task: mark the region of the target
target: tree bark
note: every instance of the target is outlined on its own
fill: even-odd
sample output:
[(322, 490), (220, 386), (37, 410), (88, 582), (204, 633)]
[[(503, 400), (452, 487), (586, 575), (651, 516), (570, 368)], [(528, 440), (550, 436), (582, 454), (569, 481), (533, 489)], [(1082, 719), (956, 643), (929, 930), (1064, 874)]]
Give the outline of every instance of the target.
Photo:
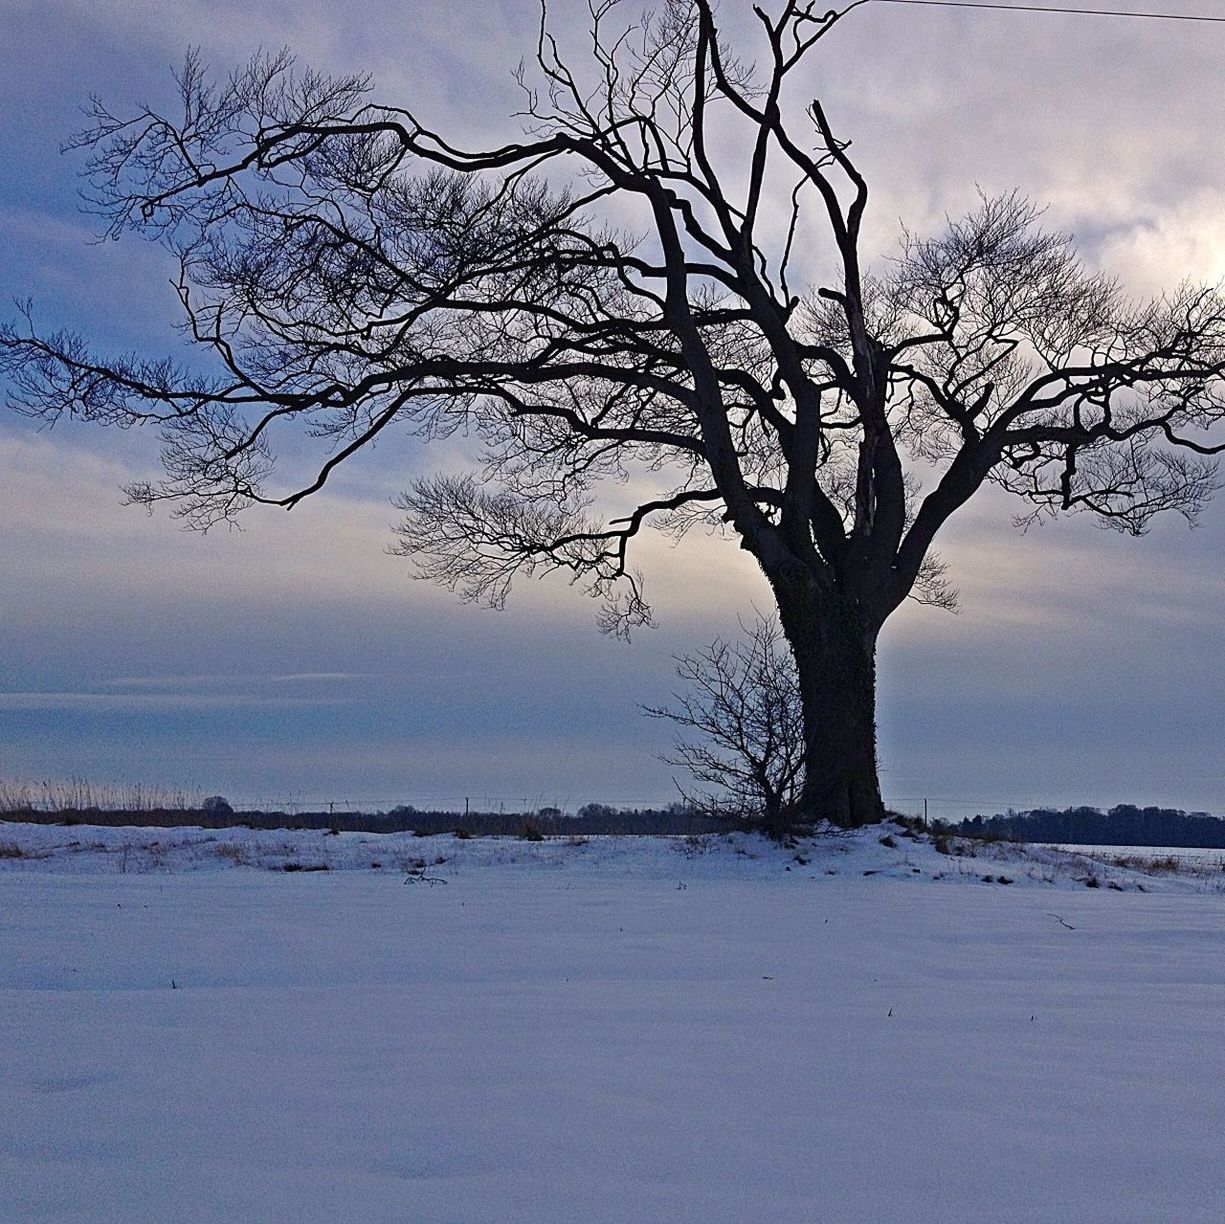
[(805, 779), (794, 821), (806, 823), (824, 819), (846, 828), (876, 823), (885, 818), (877, 768), (875, 702), (875, 654), (878, 629), (851, 600), (836, 592), (821, 590), (816, 581), (791, 578), (774, 583), (782, 627), (795, 657), (803, 711), (805, 742)]

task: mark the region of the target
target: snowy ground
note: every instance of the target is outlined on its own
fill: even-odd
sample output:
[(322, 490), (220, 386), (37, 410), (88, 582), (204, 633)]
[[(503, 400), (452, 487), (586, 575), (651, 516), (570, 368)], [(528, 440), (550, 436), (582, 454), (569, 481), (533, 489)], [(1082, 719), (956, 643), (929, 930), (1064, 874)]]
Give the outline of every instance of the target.
[[(0, 1220), (529, 1222), (1220, 1221), (1225, 1184), (1219, 1137), (1225, 1125), (1225, 897), (1206, 875), (1144, 874), (1046, 850), (977, 860), (876, 831), (788, 851), (751, 839), (596, 839), (580, 844), (280, 832), (61, 828), (0, 824), (0, 942)], [(284, 863), (332, 869), (285, 874)]]
[(1144, 865), (1151, 872), (1161, 873), (1176, 867), (1185, 876), (1198, 876), (1209, 879), (1213, 874), (1225, 873), (1225, 850), (1220, 848), (1103, 846), (1069, 845), (1057, 845), (1050, 848), (1090, 857), (1109, 864)]

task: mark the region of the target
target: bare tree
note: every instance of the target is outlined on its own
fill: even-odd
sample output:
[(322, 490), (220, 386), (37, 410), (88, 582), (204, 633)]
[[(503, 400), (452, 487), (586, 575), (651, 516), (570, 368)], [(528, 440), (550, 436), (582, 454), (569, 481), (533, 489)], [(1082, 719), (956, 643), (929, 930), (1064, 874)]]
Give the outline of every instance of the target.
[(643, 707), (648, 716), (669, 720), (698, 735), (697, 740), (679, 738), (665, 761), (685, 768), (699, 786), (716, 788), (696, 795), (681, 791), (687, 803), (763, 827), (776, 835), (785, 831), (794, 819), (805, 767), (804, 719), (793, 657), (776, 618), (759, 616), (738, 641), (717, 640), (697, 652), (676, 657), (677, 675), (686, 687), (674, 695), (675, 707)]
[[(738, 60), (721, 37), (712, 0), (669, 0), (636, 27), (619, 26), (620, 0), (595, 0), (586, 58), (567, 63), (543, 19), (533, 72), (522, 72), (524, 137), (488, 150), (461, 150), (405, 109), (370, 102), (367, 81), (298, 71), (287, 56), (257, 59), (218, 84), (190, 57), (181, 76), (182, 113), (117, 116), (100, 104), (79, 145), (92, 151), (94, 198), (115, 237), (132, 230), (165, 243), (180, 259), (179, 297), (189, 337), (215, 359), (211, 375), (169, 360), (95, 358), (81, 338), (17, 321), (0, 335), (12, 406), (35, 416), (161, 427), (166, 479), (129, 490), (137, 503), (173, 502), (189, 524), (205, 528), (258, 503), (292, 508), (378, 437), (410, 431), (425, 441), (467, 430), (485, 441), (483, 470), (419, 480), (403, 495), (399, 550), (466, 598), (501, 604), (514, 575), (560, 569), (608, 601), (604, 627), (624, 631), (651, 615), (629, 553), (645, 525), (717, 527), (754, 555), (770, 586), (796, 664), (809, 764), (799, 805), (804, 815), (854, 824), (881, 817), (875, 741), (875, 647), (883, 623), (906, 598), (949, 603), (932, 546), (941, 526), (987, 482), (1021, 495), (1036, 516), (1081, 509), (1137, 534), (1163, 509), (1193, 517), (1217, 486), (1213, 429), (1224, 414), (1225, 303), (1218, 291), (1185, 286), (1154, 302), (1130, 304), (1111, 280), (1083, 271), (1066, 236), (1042, 231), (1036, 211), (1016, 195), (990, 200), (931, 240), (905, 235), (898, 257), (873, 274), (860, 261), (868, 186), (819, 101), (796, 123), (791, 82), (841, 16), (800, 0), (755, 9), (757, 45)], [(298, 482), (278, 473), (273, 447), (286, 428), (321, 449), (317, 466)], [(831, 274), (800, 285), (797, 270), (826, 260)], [(595, 496), (607, 477), (615, 487), (601, 514)]]

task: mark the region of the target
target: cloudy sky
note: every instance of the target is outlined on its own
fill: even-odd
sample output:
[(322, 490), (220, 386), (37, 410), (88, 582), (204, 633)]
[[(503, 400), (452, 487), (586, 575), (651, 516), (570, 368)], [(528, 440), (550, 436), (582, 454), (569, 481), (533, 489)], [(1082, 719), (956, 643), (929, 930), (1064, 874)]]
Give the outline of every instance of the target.
[[(334, 489), (293, 511), (249, 514), (241, 531), (189, 536), (171, 518), (121, 506), (121, 484), (157, 473), (155, 438), (64, 425), (49, 433), (0, 410), (0, 776), (188, 785), (246, 800), (550, 802), (645, 801), (672, 797), (671, 770), (655, 758), (668, 736), (635, 706), (667, 699), (672, 654), (734, 630), (765, 586), (732, 545), (648, 541), (642, 557), (661, 626), (625, 645), (597, 634), (594, 605), (561, 583), (523, 583), (503, 614), (471, 607), (410, 577), (406, 563), (385, 553), (402, 475), (431, 462), (406, 443), (348, 471)], [(966, 509), (941, 546), (963, 598), (960, 615), (906, 608), (886, 627), (881, 647), (880, 750), (885, 797), (907, 806), (928, 795), (945, 814), (1059, 803), (1156, 802), (1225, 813), (1225, 641), (1225, 499), (1192, 532), (1177, 518), (1132, 541), (1072, 519), (1020, 536), (1010, 524), (1018, 507), (991, 495)], [(1115, 273), (1134, 294), (1225, 275), (1225, 95), (1219, 81), (1225, 26), (912, 7), (877, 1), (854, 12), (811, 62), (811, 88), (854, 146), (873, 187), (869, 251), (890, 252), (900, 223), (922, 232), (974, 204), (974, 192), (1021, 188), (1077, 237), (1087, 262)], [(222, 71), (262, 47), (288, 46), (317, 68), (373, 73), (379, 98), (411, 106), (464, 142), (511, 132), (516, 95), (509, 71), (533, 43), (533, 7), (524, 0), (371, 0), (359, 6), (312, 0), (189, 0), (0, 0), (0, 301), (33, 298), (39, 319), (79, 327), (105, 351), (173, 350), (174, 301), (163, 256), (136, 241), (90, 245), (96, 227), (77, 207), (78, 159), (57, 154), (89, 95), (170, 105), (173, 67), (192, 44)], [(573, 27), (578, 4), (557, 0), (559, 24)], [(1167, 11), (1195, 11), (1196, 4), (1161, 0)], [(731, 24), (742, 0), (724, 0)]]

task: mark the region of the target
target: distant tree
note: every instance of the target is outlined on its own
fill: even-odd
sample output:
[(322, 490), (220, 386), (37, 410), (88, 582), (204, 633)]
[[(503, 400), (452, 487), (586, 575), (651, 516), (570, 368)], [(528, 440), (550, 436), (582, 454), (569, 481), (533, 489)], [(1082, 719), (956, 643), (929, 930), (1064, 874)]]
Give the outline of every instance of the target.
[(777, 619), (759, 616), (740, 641), (717, 640), (700, 651), (676, 657), (677, 674), (683, 685), (672, 707), (643, 707), (648, 716), (673, 721), (698, 739), (679, 739), (664, 760), (687, 770), (698, 786), (715, 789), (690, 793), (681, 787), (686, 803), (701, 810), (725, 814), (781, 834), (796, 818), (806, 759), (804, 713), (795, 674), (795, 664)]
[[(696, 524), (730, 535), (762, 568), (795, 660), (807, 764), (797, 810), (852, 825), (881, 818), (875, 735), (875, 652), (880, 629), (907, 597), (944, 607), (954, 600), (932, 545), (947, 520), (988, 483), (1028, 499), (1031, 519), (1079, 509), (1136, 534), (1161, 510), (1194, 517), (1217, 487), (1213, 428), (1225, 417), (1225, 303), (1218, 291), (1186, 285), (1155, 301), (1133, 305), (1109, 278), (1084, 271), (1067, 236), (1041, 230), (1037, 211), (1015, 194), (991, 199), (932, 239), (905, 234), (897, 257), (877, 273), (866, 270), (860, 243), (869, 187), (819, 101), (799, 126), (792, 85), (808, 89), (807, 58), (842, 16), (801, 0), (755, 9), (758, 44), (735, 54), (720, 33), (713, 0), (667, 0), (633, 30), (618, 27), (619, 0), (595, 3), (586, 69), (565, 61), (543, 22), (533, 75), (523, 72), (525, 136), (486, 150), (462, 150), (405, 109), (371, 103), (366, 80), (296, 71), (289, 56), (260, 57), (218, 84), (190, 57), (180, 78), (183, 112), (115, 114), (100, 104), (77, 146), (92, 150), (93, 198), (115, 237), (132, 230), (161, 241), (179, 257), (178, 292), (188, 335), (214, 362), (100, 358), (76, 335), (40, 332), (28, 318), (0, 331), (0, 368), (11, 376), (13, 408), (51, 422), (66, 414), (119, 427), (152, 423), (164, 434), (166, 479), (128, 490), (136, 503), (173, 502), (189, 524), (204, 529), (256, 504), (292, 507), (324, 486), (340, 465), (394, 431), (428, 440), (473, 433), (486, 444), (480, 471), (419, 478), (403, 496), (399, 551), (466, 598), (502, 605), (514, 575), (560, 570), (608, 601), (602, 624), (623, 632), (651, 617), (629, 550), (649, 522), (682, 536)], [(292, 455), (317, 445), (319, 461), (301, 481), (274, 479), (276, 437), (297, 430)], [(616, 488), (603, 515), (593, 507), (604, 477)], [(797, 265), (830, 272), (801, 285)]]
[(1106, 812), (1086, 806), (1058, 810), (1038, 809), (1027, 812), (1010, 811), (1006, 814), (945, 825), (946, 830), (972, 836), (990, 836), (1030, 842), (1049, 842), (1086, 845), (1225, 848), (1225, 820), (1205, 813), (1153, 807), (1139, 808), (1133, 805), (1117, 805)]
[(212, 815), (229, 815), (233, 813), (233, 807), (225, 797), (218, 795), (206, 797), (201, 804), (201, 810), (205, 813)]
[(593, 802), (586, 804), (579, 808), (577, 815), (578, 819), (592, 822), (607, 821), (617, 816), (617, 809), (605, 804)]

